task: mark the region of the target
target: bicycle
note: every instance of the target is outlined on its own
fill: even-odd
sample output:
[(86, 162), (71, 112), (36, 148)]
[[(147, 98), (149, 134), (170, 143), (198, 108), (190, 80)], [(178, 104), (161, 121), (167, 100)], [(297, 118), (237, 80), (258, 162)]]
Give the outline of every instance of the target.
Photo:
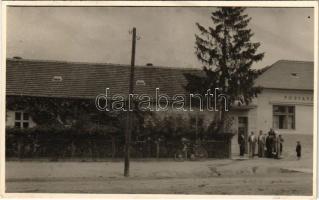
[(191, 160), (203, 160), (208, 158), (208, 153), (207, 151), (202, 145), (198, 144), (194, 144), (192, 150), (193, 150), (193, 154), (191, 154), (191, 156), (193, 155), (193, 157), (191, 157)]
[(196, 161), (203, 160), (208, 158), (208, 153), (206, 149), (201, 145), (199, 144), (183, 143), (183, 148), (177, 150), (174, 155), (174, 160), (177, 161), (183, 161), (187, 160)]

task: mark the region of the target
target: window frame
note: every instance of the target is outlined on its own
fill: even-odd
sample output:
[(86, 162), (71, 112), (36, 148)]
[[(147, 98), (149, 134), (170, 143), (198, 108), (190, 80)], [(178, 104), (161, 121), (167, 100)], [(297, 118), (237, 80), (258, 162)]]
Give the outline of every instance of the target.
[[(14, 114), (15, 112), (14, 119), (14, 127), (16, 128), (25, 129), (30, 128), (31, 121), (29, 113), (22, 111), (15, 111)], [(20, 119), (16, 119), (16, 117), (19, 112), (20, 116)], [(27, 119), (25, 119), (25, 115), (27, 115)], [(27, 123), (27, 125), (25, 128), (25, 124)], [(19, 126), (16, 125), (19, 123)]]
[[(295, 105), (278, 105), (276, 104), (272, 106), (272, 119), (273, 121), (272, 126), (273, 128), (279, 130), (296, 130), (296, 109)], [(280, 122), (279, 117), (282, 116), (284, 117), (283, 128), (280, 128)], [(288, 128), (289, 120), (292, 116), (291, 127), (293, 128)], [(275, 118), (278, 117), (278, 126), (275, 126)], [(276, 106), (278, 108), (276, 112), (275, 110)], [(292, 107), (292, 111), (291, 113), (291, 109)], [(285, 111), (282, 111), (283, 110)]]

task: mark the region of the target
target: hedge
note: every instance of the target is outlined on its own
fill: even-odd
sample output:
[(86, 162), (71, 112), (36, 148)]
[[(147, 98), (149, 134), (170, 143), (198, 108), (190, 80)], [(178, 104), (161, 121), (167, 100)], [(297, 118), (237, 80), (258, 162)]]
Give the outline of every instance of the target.
[[(7, 128), (6, 131), (6, 158), (48, 158), (52, 160), (57, 160), (61, 158), (119, 158), (123, 157), (124, 149), (124, 134), (120, 132), (113, 134), (105, 134), (105, 131), (97, 129), (88, 131), (86, 130), (80, 131), (74, 128), (42, 127), (38, 127), (27, 129)], [(159, 142), (149, 138), (142, 141), (132, 141), (131, 148), (131, 157), (136, 158), (157, 158), (155, 157), (167, 158), (174, 157), (175, 152), (180, 148), (181, 143), (175, 140), (163, 140)], [(215, 140), (203, 141), (203, 145), (211, 158), (226, 158), (230, 156), (230, 138), (217, 141)]]

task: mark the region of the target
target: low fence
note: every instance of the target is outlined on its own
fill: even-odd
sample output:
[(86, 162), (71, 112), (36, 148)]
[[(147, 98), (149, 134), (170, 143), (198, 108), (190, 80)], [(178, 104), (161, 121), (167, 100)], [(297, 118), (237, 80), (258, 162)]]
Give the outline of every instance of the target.
[[(114, 137), (104, 135), (76, 134), (72, 134), (67, 132), (61, 133), (50, 133), (31, 132), (24, 134), (23, 132), (15, 131), (6, 131), (6, 158), (49, 158), (53, 159), (68, 158), (120, 158), (124, 156), (124, 140)], [(132, 158), (173, 158), (177, 150), (179, 150), (183, 147), (179, 141), (164, 141), (158, 142), (151, 140), (144, 141), (132, 141), (130, 154)], [(228, 158), (230, 155), (230, 141), (220, 141), (211, 140), (202, 142), (202, 146), (206, 149), (209, 158)]]

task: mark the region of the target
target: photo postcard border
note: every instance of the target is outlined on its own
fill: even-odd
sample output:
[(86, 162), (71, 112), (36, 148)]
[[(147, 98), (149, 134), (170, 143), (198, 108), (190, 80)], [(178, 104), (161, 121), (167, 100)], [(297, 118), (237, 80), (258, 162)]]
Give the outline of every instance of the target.
[[(183, 198), (192, 199), (222, 198), (233, 199), (249, 199), (253, 198), (266, 199), (270, 198), (291, 199), (307, 199), (316, 197), (317, 191), (317, 156), (318, 158), (317, 151), (318, 137), (317, 133), (318, 129), (317, 124), (318, 120), (317, 115), (318, 93), (317, 95), (318, 79), (318, 1), (40, 1), (8, 1), (6, 0), (1, 2), (1, 56), (0, 87), (0, 107), (0, 130), (1, 134), (0, 143), (0, 164), (0, 196), (7, 198), (53, 198), (107, 198), (116, 199), (129, 198), (133, 199), (138, 198), (144, 199), (153, 198), (159, 199), (170, 198), (179, 199)], [(7, 15), (6, 9), (10, 6), (56, 6), (60, 7), (69, 6), (88, 6), (92, 7), (97, 6), (108, 6), (125, 7), (129, 6), (136, 7), (150, 7), (154, 6), (167, 7), (175, 6), (190, 7), (204, 7), (227, 6), (260, 7), (310, 7), (314, 8), (314, 82), (314, 108), (313, 117), (314, 121), (313, 130), (314, 134), (313, 141), (313, 196), (283, 196), (243, 195), (188, 195), (144, 194), (80, 194), (58, 193), (5, 193), (5, 109), (6, 67), (6, 37)]]

